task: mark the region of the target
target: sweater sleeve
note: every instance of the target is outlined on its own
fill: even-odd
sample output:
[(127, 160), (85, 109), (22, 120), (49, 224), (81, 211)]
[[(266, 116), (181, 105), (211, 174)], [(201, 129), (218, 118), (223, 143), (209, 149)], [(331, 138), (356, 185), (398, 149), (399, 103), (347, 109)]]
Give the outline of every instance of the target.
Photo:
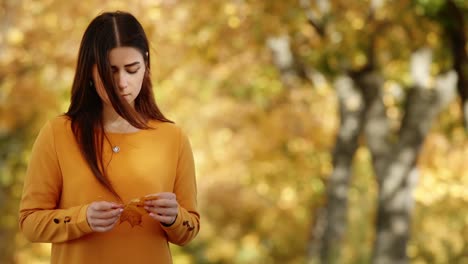
[(179, 143), (179, 155), (178, 159), (174, 189), (179, 205), (178, 215), (175, 222), (172, 225), (168, 226), (161, 225), (168, 237), (168, 240), (173, 243), (179, 245), (184, 245), (194, 239), (198, 233), (200, 228), (200, 216), (197, 210), (197, 191), (195, 171), (194, 160), (190, 143), (186, 135), (180, 131)]
[(33, 146), (31, 155), (24, 183), (23, 192), (20, 204), (19, 221), (20, 228), (28, 240), (35, 242), (49, 242), (53, 243), (62, 242), (78, 238), (92, 231), (87, 222), (86, 215), (87, 205), (78, 206), (65, 209), (57, 209), (59, 203), (62, 187), (62, 176), (55, 146), (55, 141), (53, 128), (51, 122), (48, 122), (41, 130)]

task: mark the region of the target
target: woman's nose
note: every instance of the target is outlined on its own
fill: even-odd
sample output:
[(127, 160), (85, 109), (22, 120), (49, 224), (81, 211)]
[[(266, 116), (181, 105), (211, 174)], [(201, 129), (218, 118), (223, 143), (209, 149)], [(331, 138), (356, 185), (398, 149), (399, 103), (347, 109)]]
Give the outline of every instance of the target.
[(128, 86), (128, 82), (127, 77), (125, 73), (120, 72), (120, 74), (119, 72), (117, 79), (118, 77), (117, 83), (120, 89), (123, 89), (127, 87)]

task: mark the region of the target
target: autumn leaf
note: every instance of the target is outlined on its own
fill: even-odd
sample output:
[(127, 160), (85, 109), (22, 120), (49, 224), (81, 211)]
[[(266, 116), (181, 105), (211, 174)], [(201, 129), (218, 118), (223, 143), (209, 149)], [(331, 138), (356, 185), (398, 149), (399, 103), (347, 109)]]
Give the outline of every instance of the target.
[(143, 214), (147, 212), (142, 208), (145, 206), (145, 202), (148, 201), (157, 199), (157, 197), (155, 196), (146, 196), (140, 198), (132, 199), (129, 203), (125, 205), (124, 209), (120, 217), (120, 224), (126, 221), (128, 221), (132, 227), (136, 226), (137, 225), (141, 226)]
[(142, 215), (139, 211), (137, 207), (134, 205), (127, 205), (124, 209), (124, 210), (120, 216), (120, 224), (126, 221), (128, 221), (133, 228), (136, 225), (140, 225), (141, 227), (142, 219)]

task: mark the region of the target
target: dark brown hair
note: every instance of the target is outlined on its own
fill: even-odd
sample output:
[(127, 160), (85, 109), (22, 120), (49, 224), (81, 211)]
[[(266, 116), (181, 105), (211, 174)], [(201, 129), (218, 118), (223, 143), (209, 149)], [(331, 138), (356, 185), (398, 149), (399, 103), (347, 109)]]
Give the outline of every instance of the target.
[[(71, 93), (71, 103), (66, 115), (71, 119), (72, 129), (83, 156), (98, 181), (120, 200), (120, 198), (106, 175), (106, 169), (104, 165), (102, 156), (105, 133), (102, 120), (103, 104), (92, 81), (92, 67), (95, 63), (106, 92), (115, 111), (135, 127), (141, 129), (150, 129), (147, 120), (159, 120), (163, 122), (171, 122), (161, 113), (155, 101), (150, 76), (150, 63), (149, 44), (145, 33), (141, 25), (133, 15), (125, 12), (118, 11), (103, 13), (93, 19), (85, 31), (81, 43), (78, 56), (77, 66)], [(134, 109), (119, 96), (118, 88), (114, 80), (109, 59), (109, 54), (112, 49), (117, 47), (132, 47), (137, 49), (143, 56), (146, 68), (141, 90), (134, 102)]]

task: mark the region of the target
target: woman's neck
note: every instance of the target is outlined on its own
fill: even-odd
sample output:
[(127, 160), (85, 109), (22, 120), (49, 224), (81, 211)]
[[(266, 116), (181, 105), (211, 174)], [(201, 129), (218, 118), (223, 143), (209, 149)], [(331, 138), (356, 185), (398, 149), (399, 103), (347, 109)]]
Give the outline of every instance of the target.
[(132, 126), (127, 120), (122, 117), (116, 112), (112, 106), (110, 106), (104, 105), (102, 116), (104, 130), (107, 132), (128, 133), (130, 133), (138, 131), (139, 129)]

